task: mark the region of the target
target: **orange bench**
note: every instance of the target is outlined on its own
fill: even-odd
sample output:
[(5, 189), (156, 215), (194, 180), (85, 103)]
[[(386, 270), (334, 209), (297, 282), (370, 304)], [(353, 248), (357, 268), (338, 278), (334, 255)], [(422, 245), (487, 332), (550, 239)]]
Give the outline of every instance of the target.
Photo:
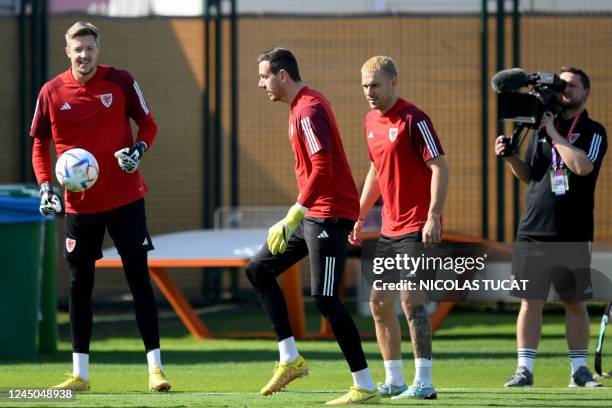
[[(241, 229), (239, 230), (197, 230), (166, 234), (152, 237), (156, 250), (149, 252), (148, 264), (151, 277), (190, 333), (197, 339), (214, 337), (197, 315), (172, 277), (165, 268), (217, 268), (244, 267), (266, 239), (267, 230), (259, 229)], [(293, 330), (296, 338), (304, 338), (306, 334), (301, 283), (297, 264), (282, 275), (283, 283)], [(96, 262), (96, 266), (104, 268), (122, 268), (121, 260), (115, 248), (103, 250), (103, 258)]]
[[(268, 231), (264, 229), (216, 229), (214, 230), (196, 230), (165, 234), (153, 237), (154, 251), (149, 252), (149, 268), (152, 279), (188, 330), (196, 339), (211, 338), (213, 335), (195, 312), (166, 268), (221, 268), (244, 267), (265, 241)], [(292, 328), (295, 337), (299, 339), (307, 337), (303, 303), (302, 288), (298, 265), (297, 264), (281, 275)], [(98, 260), (95, 266), (103, 268), (121, 268), (122, 264), (115, 247), (103, 250), (103, 259)], [(456, 302), (440, 302), (431, 316), (433, 332), (437, 329)], [(443, 234), (443, 240), (453, 242), (485, 242), (476, 238), (455, 234)], [(309, 337), (328, 337), (332, 335), (329, 325), (322, 318), (320, 333)], [(363, 239), (377, 239), (379, 232), (364, 232)], [(262, 334), (244, 333), (238, 336), (258, 337)]]

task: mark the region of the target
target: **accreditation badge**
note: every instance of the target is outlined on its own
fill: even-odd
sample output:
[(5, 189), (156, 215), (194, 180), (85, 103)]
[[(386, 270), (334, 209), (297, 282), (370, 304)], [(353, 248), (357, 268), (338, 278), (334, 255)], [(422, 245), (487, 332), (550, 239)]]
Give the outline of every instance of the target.
[(550, 179), (552, 192), (556, 195), (564, 195), (569, 189), (569, 183), (567, 171), (568, 170), (559, 168), (558, 170), (551, 169), (550, 174)]

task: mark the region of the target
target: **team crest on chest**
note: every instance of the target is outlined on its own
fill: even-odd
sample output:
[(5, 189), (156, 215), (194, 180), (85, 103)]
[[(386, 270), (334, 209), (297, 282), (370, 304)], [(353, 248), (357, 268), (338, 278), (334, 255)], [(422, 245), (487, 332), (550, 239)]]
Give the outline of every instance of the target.
[(113, 97), (112, 93), (106, 93), (108, 94), (104, 94), (98, 95), (103, 105), (107, 108), (109, 108), (110, 107), (112, 103)]
[(393, 142), (397, 139), (398, 133), (398, 128), (389, 128), (388, 136), (390, 141)]
[(580, 133), (573, 133), (569, 135), (567, 139), (570, 144), (574, 144), (576, 140), (580, 137)]
[(370, 129), (370, 133), (369, 131), (367, 138), (369, 139), (373, 139), (374, 137), (374, 135), (372, 131)]
[(75, 248), (76, 244), (76, 240), (70, 238), (66, 238), (66, 240), (65, 244), (67, 252), (72, 253)]

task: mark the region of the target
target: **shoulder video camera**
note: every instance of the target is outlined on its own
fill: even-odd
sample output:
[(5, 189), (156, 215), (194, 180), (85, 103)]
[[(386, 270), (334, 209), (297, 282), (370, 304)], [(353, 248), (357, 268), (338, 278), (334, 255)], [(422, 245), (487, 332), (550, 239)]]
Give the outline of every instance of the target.
[[(500, 71), (492, 77), (492, 87), (498, 94), (498, 116), (501, 120), (513, 122), (532, 128), (538, 128), (544, 112), (549, 111), (555, 115), (561, 111), (562, 107), (557, 95), (565, 89), (567, 82), (560, 78), (557, 74), (545, 72), (529, 73), (519, 68), (513, 68)], [(528, 90), (520, 91), (522, 87)]]
[(538, 129), (543, 115), (547, 111), (556, 116), (562, 109), (558, 96), (567, 87), (567, 82), (554, 73), (543, 72), (529, 73), (519, 68), (513, 68), (500, 71), (493, 76), (491, 81), (493, 90), (498, 93), (498, 116), (500, 120), (517, 123), (518, 124), (511, 137), (503, 139), (504, 148), (498, 157), (507, 157), (513, 155), (518, 148), (517, 136), (526, 128)]

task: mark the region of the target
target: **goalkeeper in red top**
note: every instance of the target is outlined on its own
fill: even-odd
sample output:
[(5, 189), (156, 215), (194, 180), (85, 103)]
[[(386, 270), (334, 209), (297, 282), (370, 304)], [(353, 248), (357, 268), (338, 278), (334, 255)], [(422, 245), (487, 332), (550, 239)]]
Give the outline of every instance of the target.
[[(66, 31), (66, 52), (71, 64), (70, 68), (45, 84), (40, 90), (30, 134), (34, 139), (32, 157), (35, 174), (41, 189), (41, 214), (48, 215), (62, 212), (61, 201), (51, 185), (51, 160), (49, 147), (52, 140), (58, 156), (72, 148), (83, 148), (95, 156), (99, 164), (99, 178), (93, 186), (84, 192), (65, 192), (64, 200), (66, 208), (64, 253), (71, 277), (69, 311), (71, 326), (73, 357), (73, 370), (67, 380), (54, 388), (89, 391), (89, 352), (92, 324), (91, 296), (94, 283), (95, 261), (102, 257), (101, 246), (107, 228), (121, 257), (125, 274), (134, 299), (136, 319), (144, 343), (149, 369), (149, 390), (154, 391), (167, 391), (171, 387), (164, 375), (161, 362), (157, 308), (148, 272), (147, 252), (153, 248), (146, 224), (144, 197), (147, 188), (138, 169), (143, 154), (151, 145), (157, 133), (157, 127), (137, 83), (128, 72), (104, 65), (98, 65), (99, 47), (99, 32), (91, 23), (77, 22)], [(139, 129), (135, 143), (130, 126), (130, 117), (137, 123)]]
[(282, 48), (275, 48), (261, 54), (258, 59), (259, 71), (259, 87), (265, 90), (272, 101), (280, 101), (290, 105), (288, 137), (295, 155), (295, 171), (299, 192), (298, 200), (289, 210), (285, 218), (270, 228), (267, 243), (246, 267), (247, 276), (255, 289), (277, 336), (280, 358), (273, 377), (261, 390), (261, 394), (268, 395), (279, 391), (293, 380), (308, 374), (308, 364), (298, 353), (289, 320), (285, 299), (276, 279), (282, 273), (305, 256), (309, 256), (311, 271), (311, 292), (316, 306), (329, 323), (352, 372), (354, 385), (347, 394), (327, 403), (332, 405), (378, 402), (379, 396), (369, 371), (356, 326), (339, 299), (338, 292), (346, 257), (347, 237), (359, 212), (358, 193), (345, 154), (331, 106), (322, 94), (307, 87), (301, 80), (296, 59), (290, 51)]
[[(396, 65), (390, 57), (376, 56), (366, 61), (361, 70), (364, 93), (371, 109), (364, 120), (364, 128), (371, 165), (365, 181), (360, 201), (360, 214), (349, 239), (353, 243), (360, 244), (358, 235), (363, 226), (363, 220), (377, 199), (382, 195), (383, 203), (381, 237), (378, 242), (375, 256), (382, 254), (421, 254), (423, 245), (428, 246), (441, 240), (441, 213), (447, 192), (448, 172), (443, 150), (432, 123), (425, 113), (399, 96)], [(395, 399), (410, 398), (436, 399), (437, 395), (431, 381), (431, 367), (432, 349), (431, 326), (424, 304), (426, 295), (420, 291), (403, 291), (402, 296), (402, 306), (408, 322), (415, 360), (416, 373), (413, 385), (406, 387), (402, 369), (400, 327), (395, 311), (395, 302), (399, 292), (379, 291), (372, 289), (371, 306), (378, 342), (383, 357), (386, 374), (385, 382), (377, 387), (381, 396)], [(416, 271), (418, 275), (426, 271)]]

